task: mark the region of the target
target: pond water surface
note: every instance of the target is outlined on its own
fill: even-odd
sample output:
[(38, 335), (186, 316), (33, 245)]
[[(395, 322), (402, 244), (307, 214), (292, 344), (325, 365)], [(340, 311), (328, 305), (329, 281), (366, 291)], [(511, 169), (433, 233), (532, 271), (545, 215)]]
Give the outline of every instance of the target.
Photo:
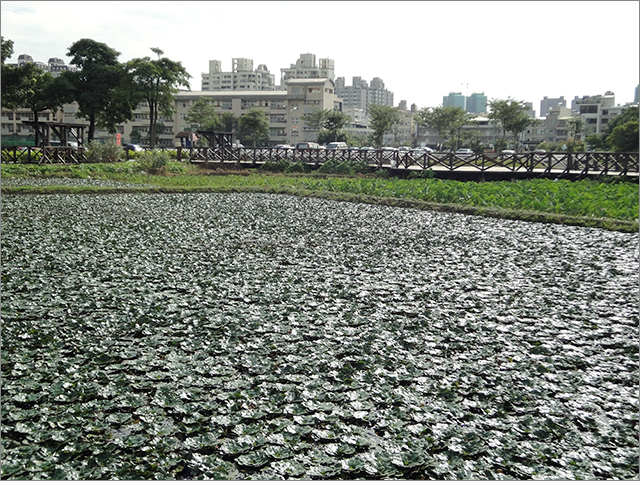
[(119, 194), (99, 195), (4, 196), (2, 200), (2, 472), (4, 478), (61, 477), (68, 479), (157, 478), (282, 479), (286, 478), (533, 479), (620, 479), (638, 476), (638, 237), (633, 234), (265, 194)]

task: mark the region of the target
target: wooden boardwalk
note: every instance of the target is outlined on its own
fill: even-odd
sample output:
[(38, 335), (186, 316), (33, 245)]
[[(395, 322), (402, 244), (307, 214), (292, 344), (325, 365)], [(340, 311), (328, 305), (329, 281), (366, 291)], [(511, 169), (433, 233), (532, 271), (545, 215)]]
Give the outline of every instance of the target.
[[(434, 176), (442, 178), (486, 179), (548, 177), (557, 178), (583, 178), (593, 176), (618, 176), (638, 179), (639, 153), (593, 152), (565, 153), (553, 152), (544, 154), (520, 153), (506, 155), (487, 153), (463, 157), (447, 152), (417, 154), (410, 151), (386, 150), (330, 150), (324, 149), (306, 150), (263, 148), (232, 148), (228, 147), (206, 148), (185, 148), (179, 147), (165, 150), (175, 150), (177, 160), (201, 164), (216, 164), (249, 168), (256, 168), (268, 162), (287, 161), (293, 163), (301, 162), (316, 170), (327, 161), (365, 163), (375, 170), (385, 169), (398, 176), (405, 177), (412, 172), (431, 171)], [(23, 148), (17, 147), (4, 147), (2, 151), (2, 163), (75, 164), (87, 162), (86, 150), (67, 147)]]
[(202, 149), (178, 149), (179, 158), (195, 163), (205, 163), (233, 164), (249, 167), (258, 167), (267, 162), (276, 162), (284, 160), (294, 163), (301, 162), (315, 168), (331, 160), (339, 162), (363, 162), (375, 169), (388, 169), (396, 175), (405, 176), (410, 173), (431, 170), (437, 177), (462, 178), (471, 178), (530, 177), (565, 177), (569, 178), (608, 175), (638, 178), (638, 153), (591, 152), (577, 153), (549, 153), (545, 154), (521, 153), (507, 155), (486, 153), (463, 157), (458, 156), (454, 153), (424, 153), (417, 156), (414, 152), (383, 150), (359, 151), (353, 150), (299, 150), (228, 148)]

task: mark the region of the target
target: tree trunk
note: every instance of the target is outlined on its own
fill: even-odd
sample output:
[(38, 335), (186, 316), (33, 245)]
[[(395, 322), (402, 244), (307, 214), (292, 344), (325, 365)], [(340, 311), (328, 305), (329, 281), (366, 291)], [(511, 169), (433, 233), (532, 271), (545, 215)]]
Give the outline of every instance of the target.
[(155, 107), (152, 102), (149, 102), (149, 110), (150, 108), (149, 115), (150, 120), (149, 133), (149, 144), (151, 149), (155, 149), (155, 141), (156, 119), (156, 111)]
[(89, 118), (89, 126), (87, 142), (89, 143), (94, 139), (96, 120), (95, 122), (95, 117), (96, 116), (92, 115)]

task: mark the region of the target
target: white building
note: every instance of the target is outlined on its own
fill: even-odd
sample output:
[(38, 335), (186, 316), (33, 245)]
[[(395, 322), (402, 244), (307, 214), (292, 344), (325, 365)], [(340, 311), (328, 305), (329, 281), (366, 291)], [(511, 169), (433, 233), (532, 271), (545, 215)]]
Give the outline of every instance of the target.
[(604, 95), (584, 96), (581, 98), (575, 97), (572, 103), (572, 111), (580, 115), (585, 121), (587, 134), (601, 134), (609, 120), (619, 114), (623, 107), (619, 106), (616, 109), (614, 92), (608, 91)]
[(352, 86), (346, 86), (344, 77), (340, 77), (336, 78), (336, 94), (343, 100), (344, 106), (363, 110), (368, 114), (369, 105), (374, 104), (394, 106), (393, 93), (387, 90), (382, 79), (376, 77), (372, 80), (370, 86), (367, 81), (358, 76), (352, 78)]
[(290, 68), (281, 68), (281, 80), (280, 85), (283, 89), (289, 79), (318, 79), (322, 78), (334, 81), (334, 60), (328, 58), (320, 59), (318, 65), (316, 62), (316, 55), (308, 53), (306, 54), (301, 54), (295, 64), (290, 64)]
[(202, 73), (202, 80), (201, 87), (203, 91), (240, 90), (252, 91), (259, 90), (275, 90), (275, 76), (269, 72), (268, 68), (263, 64), (258, 65), (258, 68), (254, 70), (253, 65), (253, 60), (242, 58), (232, 58), (232, 70), (223, 73), (220, 60), (209, 60), (209, 73)]

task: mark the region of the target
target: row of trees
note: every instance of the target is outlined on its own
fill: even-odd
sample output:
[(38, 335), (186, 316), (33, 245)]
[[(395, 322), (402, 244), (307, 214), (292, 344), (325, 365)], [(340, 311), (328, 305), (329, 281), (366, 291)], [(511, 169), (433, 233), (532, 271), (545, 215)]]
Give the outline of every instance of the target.
[[(231, 113), (218, 114), (211, 100), (205, 99), (199, 99), (193, 104), (185, 118), (187, 122), (203, 130), (215, 130), (231, 132), (235, 132), (239, 141), (252, 143), (254, 147), (258, 145), (268, 145), (269, 139), (269, 124), (265, 113), (260, 110), (254, 109), (238, 118)], [(308, 113), (300, 116), (310, 128), (318, 129), (317, 142), (323, 144), (336, 141), (341, 141), (353, 144), (359, 140), (351, 137), (343, 128), (350, 122), (350, 117), (339, 111), (314, 108)], [(361, 139), (361, 143), (372, 143), (377, 146), (381, 146), (383, 137), (386, 133), (393, 132), (400, 123), (400, 114), (398, 109), (388, 106), (374, 105), (370, 107), (372, 137), (365, 139)]]
[(69, 46), (67, 56), (71, 57), (70, 64), (77, 67), (77, 71), (64, 71), (56, 78), (32, 63), (16, 66), (4, 63), (13, 55), (13, 41), (1, 38), (2, 58), (2, 106), (9, 109), (30, 108), (37, 122), (40, 111), (61, 109), (64, 104), (76, 102), (78, 107), (77, 117), (89, 121), (87, 140), (92, 142), (97, 126), (115, 134), (117, 125), (133, 119), (133, 111), (142, 102), (146, 102), (149, 108), (149, 144), (154, 147), (159, 116), (171, 116), (174, 111), (174, 98), (180, 86), (190, 88), (187, 80), (191, 77), (181, 63), (163, 57), (163, 51), (157, 48), (151, 48), (158, 58), (136, 58), (124, 63), (118, 61), (119, 53), (107, 45), (90, 39), (82, 39)]
[[(464, 144), (477, 148), (481, 147), (474, 131), (462, 131), (463, 127), (472, 123), (473, 116), (460, 107), (441, 107), (419, 109), (417, 113), (417, 120), (419, 125), (437, 133), (441, 140), (441, 144), (447, 144), (454, 150)], [(527, 112), (527, 108), (524, 102), (511, 99), (504, 100), (500, 99), (495, 99), (488, 102), (489, 109), (488, 120), (495, 122), (501, 127), (503, 135), (498, 147), (503, 148), (507, 145), (506, 137), (507, 133), (511, 133), (515, 144), (517, 145), (519, 136), (530, 126), (535, 124), (537, 120), (531, 117)]]

